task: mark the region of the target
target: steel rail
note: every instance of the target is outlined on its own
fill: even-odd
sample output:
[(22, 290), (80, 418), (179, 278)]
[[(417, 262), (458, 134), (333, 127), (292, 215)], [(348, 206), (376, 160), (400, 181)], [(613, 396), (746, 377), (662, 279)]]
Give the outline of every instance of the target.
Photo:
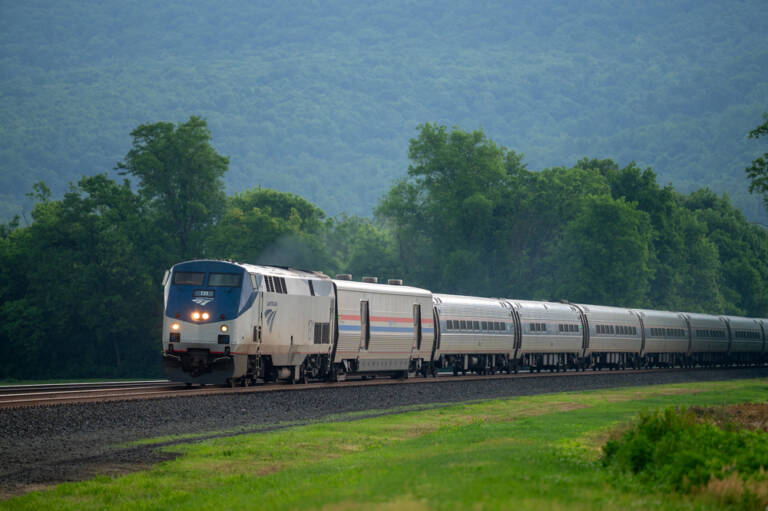
[(88, 382), (55, 383), (37, 384), (24, 384), (0, 385), (0, 394), (12, 393), (35, 392), (48, 390), (55, 391), (86, 389), (121, 388), (141, 386), (166, 385), (171, 382), (168, 380), (140, 380), (136, 381), (122, 381)]
[(185, 397), (228, 394), (297, 391), (378, 385), (403, 385), (451, 382), (468, 382), (488, 380), (508, 380), (550, 377), (574, 377), (586, 375), (617, 374), (628, 375), (646, 373), (677, 372), (697, 371), (689, 368), (660, 368), (656, 369), (635, 369), (591, 372), (574, 371), (484, 375), (469, 374), (456, 376), (444, 373), (438, 377), (398, 379), (382, 378), (352, 379), (334, 383), (316, 382), (302, 384), (272, 383), (244, 387), (212, 386), (198, 386), (188, 387), (182, 384), (165, 381), (136, 382), (128, 386), (107, 386), (100, 388), (71, 388), (58, 387), (54, 390), (40, 388), (38, 392), (32, 392), (27, 388), (17, 392), (3, 392), (7, 389), (0, 389), (0, 410), (23, 407), (68, 404)]

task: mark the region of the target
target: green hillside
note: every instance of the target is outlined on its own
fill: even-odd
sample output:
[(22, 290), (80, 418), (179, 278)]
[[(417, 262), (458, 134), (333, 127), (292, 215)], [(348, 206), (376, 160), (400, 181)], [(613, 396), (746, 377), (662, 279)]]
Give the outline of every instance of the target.
[(218, 152), (231, 157), (227, 183), (229, 193), (260, 185), (300, 194), (332, 215), (341, 212), (367, 215), (396, 178), (406, 174), (408, 141), (424, 121), (482, 129), (493, 139), (524, 155), (530, 169), (574, 164), (584, 156), (654, 167), (661, 183), (672, 182), (683, 193), (705, 185), (728, 194), (750, 219), (768, 223), (759, 199), (748, 194), (744, 169), (763, 147), (746, 136), (768, 108), (768, 39), (764, 30), (768, 7), (764, 1), (582, 2), (377, 2), (228, 2), (218, 6), (197, 0), (154, 2), (37, 1), (0, 3), (0, 220), (30, 207), (25, 196), (35, 181), (44, 180), (57, 196), (81, 176), (109, 170), (131, 149), (128, 134), (137, 124), (162, 120), (183, 121), (193, 114), (207, 118)]

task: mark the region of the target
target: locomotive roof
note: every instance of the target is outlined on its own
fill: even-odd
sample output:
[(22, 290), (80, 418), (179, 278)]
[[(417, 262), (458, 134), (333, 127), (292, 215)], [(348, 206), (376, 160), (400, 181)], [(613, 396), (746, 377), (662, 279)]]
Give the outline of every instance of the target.
[(255, 265), (232, 261), (213, 259), (200, 259), (187, 261), (174, 265), (174, 268), (179, 267), (200, 265), (204, 266), (208, 263), (219, 264), (228, 264), (242, 268), (249, 273), (257, 273), (267, 275), (290, 277), (325, 279), (331, 280), (329, 277), (321, 272), (285, 267), (262, 265)]

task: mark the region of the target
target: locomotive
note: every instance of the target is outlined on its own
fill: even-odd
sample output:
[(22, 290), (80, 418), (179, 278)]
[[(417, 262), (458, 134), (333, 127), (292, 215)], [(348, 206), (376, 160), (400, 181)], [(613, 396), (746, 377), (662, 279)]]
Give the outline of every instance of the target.
[(285, 380), (295, 383), (313, 380), (340, 381), (349, 375), (406, 377), (436, 375), (439, 370), (453, 370), (454, 374), (535, 371), (593, 370), (650, 367), (733, 365), (755, 365), (768, 363), (768, 319), (763, 319), (576, 304), (437, 294), (393, 280), (381, 284), (373, 277), (356, 283), (348, 274), (332, 279), (323, 273), (276, 266), (262, 266), (217, 260), (193, 260), (174, 265), (164, 277), (163, 371), (170, 380), (192, 384), (248, 385), (257, 382)]

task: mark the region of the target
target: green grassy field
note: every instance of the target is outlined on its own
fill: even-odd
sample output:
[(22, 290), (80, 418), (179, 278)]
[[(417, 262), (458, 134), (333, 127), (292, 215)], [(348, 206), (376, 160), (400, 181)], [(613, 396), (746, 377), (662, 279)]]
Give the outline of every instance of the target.
[(182, 453), (177, 459), (162, 463), (151, 470), (113, 478), (101, 477), (85, 482), (63, 484), (49, 491), (37, 492), (0, 503), (0, 509), (305, 509), (341, 510), (502, 509), (670, 509), (718, 509), (719, 504), (706, 496), (649, 493), (628, 479), (614, 482), (598, 461), (599, 449), (614, 427), (631, 419), (639, 411), (674, 405), (718, 405), (746, 402), (765, 402), (768, 397), (768, 379), (759, 379), (554, 394), (451, 405), (427, 410), (400, 411), (384, 416), (291, 427), (274, 431), (191, 443), (166, 449)]

